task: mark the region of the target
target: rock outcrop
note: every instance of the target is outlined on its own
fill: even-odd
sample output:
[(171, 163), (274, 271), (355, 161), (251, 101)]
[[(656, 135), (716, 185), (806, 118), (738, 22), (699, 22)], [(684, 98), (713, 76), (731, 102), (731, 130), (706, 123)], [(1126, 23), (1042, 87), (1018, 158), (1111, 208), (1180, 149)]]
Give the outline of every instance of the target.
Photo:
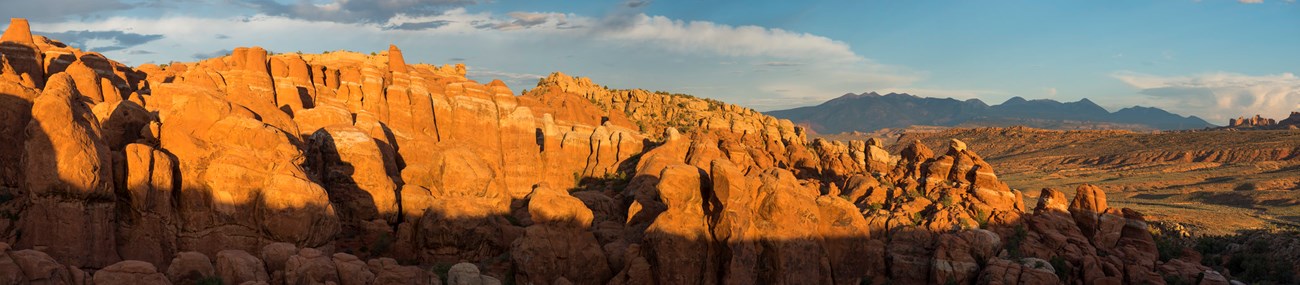
[(1279, 124), (1278, 122), (1271, 118), (1265, 118), (1257, 114), (1253, 117), (1240, 117), (1233, 119), (1229, 119), (1228, 127), (1248, 128), (1263, 127), (1268, 127)]
[(1211, 282), (1231, 277), (1186, 263), (1161, 260), (1143, 214), (1107, 206), (1104, 189), (1083, 184), (1069, 203), (1059, 191), (1044, 189), (1033, 212), (1026, 209), (1021, 191), (1008, 187), (972, 145), (955, 139), (940, 153), (914, 141), (892, 155), (881, 140), (854, 141), (808, 140), (802, 128), (744, 107), (679, 94), (603, 88), (584, 78), (555, 73), (541, 80), (536, 88), (518, 97), (500, 80), (484, 84), (465, 78), (466, 67), (407, 64), (397, 46), (373, 55), (342, 51), (319, 54), (272, 54), (259, 47), (235, 48), (231, 55), (194, 62), (131, 67), (30, 34), (25, 21), (15, 21), (4, 35), (0, 77), (0, 140), (19, 148), (1, 150), (0, 210), (17, 217), (0, 222), (0, 237), (16, 246), (0, 245), (0, 283), (115, 284), (452, 284), (848, 284), (872, 283), (1045, 284), (1163, 283), (1162, 274), (1202, 274)]
[(56, 259), (74, 266), (103, 267), (121, 260), (116, 249), (116, 208), (112, 171), (112, 156), (103, 138), (98, 122), (87, 106), (81, 102), (71, 77), (61, 72), (49, 78), (49, 83), (33, 103), (31, 120), (27, 125), (24, 159), (27, 207), (19, 220), (17, 246), (21, 248), (42, 247)]
[(1287, 118), (1281, 120), (1277, 120), (1270, 118), (1265, 118), (1258, 114), (1253, 117), (1240, 117), (1233, 119), (1229, 119), (1228, 125), (1222, 128), (1242, 130), (1262, 130), (1279, 129), (1283, 130), (1300, 128), (1300, 112), (1291, 112)]

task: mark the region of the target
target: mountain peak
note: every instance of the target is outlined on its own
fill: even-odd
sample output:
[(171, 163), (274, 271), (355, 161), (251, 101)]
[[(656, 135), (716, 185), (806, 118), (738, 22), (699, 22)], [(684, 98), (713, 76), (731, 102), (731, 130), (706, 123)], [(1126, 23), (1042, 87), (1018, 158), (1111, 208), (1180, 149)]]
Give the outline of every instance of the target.
[(1091, 100), (1087, 98), (1083, 98), (1078, 101), (1072, 103), (1072, 104), (1081, 105), (1085, 106), (1089, 108), (1104, 109), (1097, 104)]
[[(949, 98), (922, 97), (901, 93), (889, 93), (880, 97), (866, 96), (872, 92), (852, 96), (846, 95), (833, 100), (834, 104), (823, 104), (818, 106), (767, 112), (771, 115), (799, 122), (809, 122), (815, 132), (828, 134), (852, 131), (870, 132), (885, 128), (893, 129), (919, 125), (938, 126), (982, 126), (993, 127), (1017, 125), (1026, 125), (1037, 128), (1071, 129), (1076, 128), (1117, 128), (1141, 130), (1160, 129), (1196, 129), (1211, 126), (1208, 122), (1195, 118), (1184, 117), (1154, 108), (1129, 109), (1113, 113), (1086, 98), (1066, 103), (1051, 99), (1028, 99), (1018, 96), (1013, 97), (998, 105), (988, 105), (977, 99), (960, 100)], [(856, 100), (844, 100), (851, 97)]]

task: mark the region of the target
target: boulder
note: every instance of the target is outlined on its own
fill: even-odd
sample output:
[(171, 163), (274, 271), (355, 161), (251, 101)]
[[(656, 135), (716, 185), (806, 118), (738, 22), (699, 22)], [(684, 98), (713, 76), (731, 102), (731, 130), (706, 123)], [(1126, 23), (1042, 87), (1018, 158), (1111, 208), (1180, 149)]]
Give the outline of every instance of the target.
[(980, 229), (976, 229), (950, 234), (938, 235), (930, 276), (932, 284), (969, 284), (975, 281), (980, 272), (980, 263), (994, 257), (997, 250), (1001, 248), (1001, 240), (999, 236), (991, 231)]
[(0, 65), (4, 66), (0, 73), (0, 145), (10, 146), (0, 150), (0, 186), (17, 188), (23, 186), (25, 166), (21, 161), (25, 153), (26, 127), (31, 118), (32, 101), (40, 94), (41, 90), (23, 86), (21, 80), (15, 76), (11, 66), (0, 58)]
[(27, 19), (19, 18), (12, 18), (0, 41), (0, 52), (12, 67), (16, 74), (24, 79), (26, 87), (40, 89), (44, 84), (45, 74), (43, 66), (43, 55), (33, 39)]
[(28, 249), (10, 252), (7, 254), (22, 271), (23, 279), (29, 284), (74, 284), (74, 276), (68, 267), (60, 264), (53, 258), (49, 255), (43, 252)]
[(207, 256), (197, 252), (178, 252), (170, 263), (170, 265), (166, 271), (168, 278), (172, 284), (181, 285), (198, 284), (200, 280), (216, 276), (216, 272), (212, 262)]
[(24, 273), (23, 270), (16, 261), (10, 254), (10, 246), (6, 243), (0, 242), (0, 284), (20, 284), (25, 281)]
[(871, 255), (870, 232), (866, 221), (854, 205), (847, 200), (833, 196), (821, 196), (816, 199), (819, 210), (818, 215), (820, 219), (817, 231), (821, 236), (830, 268), (833, 280), (838, 283), (860, 283), (860, 280), (869, 276), (871, 268), (877, 256)]
[(403, 266), (398, 264), (396, 260), (389, 258), (379, 258), (368, 261), (367, 266), (372, 273), (376, 274), (372, 285), (397, 285), (404, 284), (427, 285), (439, 284), (441, 282), (437, 276), (430, 273), (415, 266)]
[(117, 205), (130, 207), (118, 212), (118, 250), (122, 258), (149, 262), (158, 266), (167, 266), (169, 259), (178, 249), (176, 238), (179, 230), (177, 226), (178, 220), (174, 206), (174, 178), (175, 164), (170, 155), (160, 150), (145, 144), (134, 143), (124, 146), (123, 154), (125, 173), (119, 173), (125, 180), (118, 184), (125, 191), (118, 191), (119, 198), (126, 198), (128, 203)]
[[(71, 64), (63, 73), (69, 75), (74, 81), (79, 94), (84, 98), (89, 100), (91, 104), (104, 103), (105, 99), (102, 93), (101, 81), (98, 73), (82, 61), (78, 59)], [(122, 100), (119, 96), (116, 101)]]
[(398, 214), (397, 193), (396, 185), (388, 173), (397, 169), (390, 170), (384, 159), (385, 155), (370, 135), (351, 125), (331, 125), (316, 131), (309, 139), (311, 154), (309, 163), (316, 172), (317, 179), (328, 191), (330, 200), (337, 208), (344, 221), (366, 221), (378, 218), (395, 221)]
[(952, 155), (966, 151), (967, 147), (966, 143), (960, 140), (956, 139), (951, 139), (949, 143), (948, 154)]
[(1083, 235), (1091, 238), (1096, 237), (1099, 233), (1106, 233), (1111, 231), (1101, 229), (1102, 218), (1107, 209), (1106, 198), (1105, 192), (1094, 185), (1084, 184), (1077, 187), (1075, 196), (1069, 206), (1069, 211), (1082, 231)]
[(1021, 262), (998, 258), (990, 259), (987, 266), (981, 273), (978, 284), (1058, 284), (1061, 283), (1057, 278), (1049, 263), (1040, 259), (1028, 258)]
[(61, 262), (69, 265), (101, 268), (121, 260), (116, 250), (115, 217), (116, 208), (112, 174), (111, 154), (103, 138), (98, 121), (88, 107), (79, 101), (71, 78), (66, 74), (56, 74), (49, 79), (49, 84), (33, 104), (32, 119), (27, 126), (27, 140), (25, 144), (26, 187), (29, 194), (28, 208), (19, 220), (21, 234), (16, 245), (21, 248), (46, 247), (45, 251)]
[(1038, 203), (1034, 210), (1035, 214), (1042, 214), (1048, 211), (1055, 211), (1059, 213), (1069, 213), (1069, 205), (1063, 193), (1053, 188), (1043, 188), (1040, 193)]
[[(867, 229), (865, 221), (838, 219), (834, 222), (848, 222), (848, 225), (819, 226), (830, 221), (823, 221), (821, 215), (822, 210), (817, 203), (817, 189), (800, 183), (789, 170), (771, 168), (758, 175), (760, 185), (754, 198), (758, 203), (753, 212), (758, 219), (754, 224), (754, 229), (759, 233), (755, 235), (763, 251), (758, 262), (758, 274), (760, 282), (789, 284), (813, 281), (817, 283), (830, 283), (835, 276), (831, 272), (829, 256), (821, 230), (828, 234), (840, 233), (848, 238), (865, 234)], [(861, 276), (862, 272), (854, 270), (844, 270), (840, 276), (847, 279)], [(863, 262), (837, 255), (836, 262), (852, 263)], [(844, 218), (843, 210), (827, 209)], [(864, 252), (866, 248), (850, 248), (854, 251)], [(848, 205), (840, 202), (839, 207)]]
[(365, 285), (372, 284), (375, 278), (375, 274), (371, 272), (366, 263), (359, 260), (356, 256), (344, 253), (335, 253), (332, 258), (334, 264), (337, 269), (339, 281), (338, 284), (343, 285)]
[(226, 282), (232, 284), (239, 284), (250, 281), (269, 281), (269, 277), (262, 261), (242, 250), (224, 250), (217, 253), (216, 263), (215, 268), (217, 276)]
[(516, 279), (525, 283), (542, 284), (549, 284), (558, 278), (564, 278), (578, 284), (604, 284), (612, 275), (603, 251), (595, 236), (590, 231), (593, 215), (580, 200), (560, 190), (554, 190), (544, 183), (534, 188), (533, 193), (528, 196), (528, 212), (534, 223), (526, 228), (526, 233), (512, 244), (511, 257), (517, 267)]
[(148, 285), (168, 285), (172, 284), (167, 277), (157, 271), (155, 267), (150, 263), (141, 261), (128, 260), (122, 261), (96, 271), (93, 278), (94, 284), (101, 285), (135, 284)]
[(261, 252), (261, 260), (265, 263), (267, 272), (271, 273), (271, 275), (283, 275), (286, 264), (290, 257), (296, 254), (299, 250), (294, 244), (280, 242), (266, 245)]
[[(290, 257), (285, 264), (285, 271), (284, 276), (286, 284), (323, 284), (327, 282), (333, 282), (337, 284), (341, 281), (339, 277), (339, 272), (332, 258), (319, 250), (312, 248), (301, 248), (296, 255)], [(360, 278), (365, 276), (350, 276)]]
[(105, 141), (111, 150), (121, 150), (127, 144), (139, 141), (142, 137), (141, 130), (149, 126), (153, 119), (148, 110), (134, 102), (128, 101), (117, 101), (95, 104), (92, 110), (95, 114), (102, 128)]
[(701, 170), (694, 166), (679, 164), (666, 167), (660, 173), (658, 183), (655, 187), (667, 210), (658, 216), (645, 232), (646, 242), (653, 258), (648, 258), (652, 268), (656, 269), (655, 280), (662, 284), (697, 284), (716, 277), (708, 275), (711, 262), (709, 258), (711, 240), (707, 223), (701, 206), (705, 201), (701, 194)]
[(492, 277), (480, 274), (479, 268), (473, 264), (462, 262), (452, 266), (447, 273), (447, 285), (501, 285), (500, 281)]

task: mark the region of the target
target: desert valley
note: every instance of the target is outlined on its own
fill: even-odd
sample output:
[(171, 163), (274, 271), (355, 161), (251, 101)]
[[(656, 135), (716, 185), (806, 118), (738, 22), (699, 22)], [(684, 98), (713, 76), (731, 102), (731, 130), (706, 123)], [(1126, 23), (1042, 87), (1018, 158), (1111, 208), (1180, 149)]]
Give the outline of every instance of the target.
[(527, 87), (467, 78), (471, 66), (407, 61), (400, 46), (374, 42), (375, 52), (276, 53), (254, 46), (233, 48), (226, 54), (189, 61), (131, 65), (36, 32), (26, 19), (14, 18), (0, 41), (0, 284), (986, 284), (1297, 284), (1300, 274), (1300, 112), (1286, 118), (1240, 117), (1220, 126), (1146, 106), (1110, 112), (1086, 99), (1071, 103), (1016, 98), (1001, 104), (878, 93), (849, 94), (817, 106), (765, 112), (695, 94), (609, 88), (588, 78), (553, 72)]

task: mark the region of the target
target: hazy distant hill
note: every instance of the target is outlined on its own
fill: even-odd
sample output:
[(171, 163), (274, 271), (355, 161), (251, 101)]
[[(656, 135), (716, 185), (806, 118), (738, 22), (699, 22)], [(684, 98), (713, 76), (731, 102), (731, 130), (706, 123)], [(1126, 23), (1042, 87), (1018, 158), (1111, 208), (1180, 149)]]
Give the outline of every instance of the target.
[(871, 92), (860, 94), (846, 94), (819, 105), (766, 112), (772, 116), (789, 119), (798, 124), (808, 125), (816, 132), (826, 134), (854, 131), (868, 132), (886, 128), (903, 128), (916, 125), (939, 126), (961, 126), (965, 127), (1026, 125), (1031, 127), (1054, 129), (1196, 129), (1214, 126), (1195, 116), (1184, 117), (1156, 108), (1135, 106), (1112, 113), (1087, 99), (1064, 103), (1049, 99), (1027, 100), (1020, 97), (1014, 97), (1001, 104), (991, 106), (977, 99), (962, 101), (950, 98), (935, 98), (893, 93), (883, 95)]

